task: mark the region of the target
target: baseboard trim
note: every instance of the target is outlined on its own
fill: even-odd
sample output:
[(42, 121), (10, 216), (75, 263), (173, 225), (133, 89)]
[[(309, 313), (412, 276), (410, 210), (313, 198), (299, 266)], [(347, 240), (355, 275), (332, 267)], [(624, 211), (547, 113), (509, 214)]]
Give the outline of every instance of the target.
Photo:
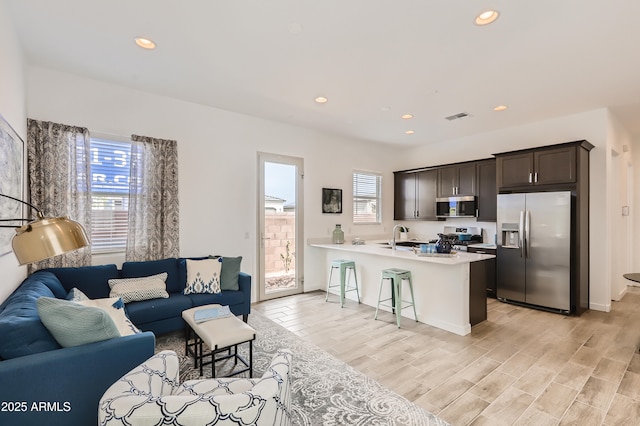
[(611, 310), (611, 303), (605, 304), (590, 303), (589, 308), (593, 310), (606, 312), (610, 312)]

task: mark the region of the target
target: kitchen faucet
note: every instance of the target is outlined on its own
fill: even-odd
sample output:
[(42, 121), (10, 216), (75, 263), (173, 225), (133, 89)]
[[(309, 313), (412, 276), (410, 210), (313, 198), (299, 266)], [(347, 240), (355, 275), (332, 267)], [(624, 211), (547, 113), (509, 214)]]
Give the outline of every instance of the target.
[(396, 250), (396, 229), (400, 228), (401, 232), (406, 232), (406, 227), (402, 225), (398, 224), (394, 226), (392, 232), (392, 242), (391, 246), (392, 250)]

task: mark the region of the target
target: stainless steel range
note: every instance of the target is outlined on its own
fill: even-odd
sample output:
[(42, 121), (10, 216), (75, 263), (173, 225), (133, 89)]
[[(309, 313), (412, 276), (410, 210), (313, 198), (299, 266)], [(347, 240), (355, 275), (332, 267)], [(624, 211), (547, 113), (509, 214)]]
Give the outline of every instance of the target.
[[(478, 227), (467, 227), (445, 226), (443, 230), (442, 234), (447, 235), (451, 241), (453, 246), (453, 250), (460, 251), (467, 251), (467, 245), (472, 244), (483, 243), (482, 232), (482, 228)], [(437, 239), (429, 241), (432, 242), (437, 242)]]

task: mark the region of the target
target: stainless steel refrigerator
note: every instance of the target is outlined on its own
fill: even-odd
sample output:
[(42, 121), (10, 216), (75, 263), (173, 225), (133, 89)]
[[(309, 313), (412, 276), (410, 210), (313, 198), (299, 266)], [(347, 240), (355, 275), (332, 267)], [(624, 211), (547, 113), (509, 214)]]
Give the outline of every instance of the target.
[(498, 194), (497, 220), (497, 296), (500, 300), (526, 304), (567, 313), (571, 312), (571, 230), (572, 204), (570, 191), (552, 192), (504, 194)]

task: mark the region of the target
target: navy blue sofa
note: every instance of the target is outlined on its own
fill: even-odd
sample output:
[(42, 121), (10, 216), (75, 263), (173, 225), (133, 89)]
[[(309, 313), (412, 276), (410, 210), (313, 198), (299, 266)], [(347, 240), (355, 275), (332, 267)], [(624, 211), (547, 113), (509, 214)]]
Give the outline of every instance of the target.
[[(186, 282), (186, 261), (182, 257), (156, 261), (124, 263), (120, 271), (114, 264), (76, 268), (53, 268), (36, 272), (28, 277), (0, 306), (0, 405), (0, 424), (31, 425), (89, 425), (97, 423), (98, 401), (108, 387), (126, 373), (153, 355), (155, 350), (155, 335), (183, 329), (182, 310), (211, 303), (229, 305), (232, 312), (246, 320), (250, 312), (251, 276), (241, 272), (238, 278), (239, 290), (210, 294), (183, 295)], [(72, 288), (76, 287), (92, 299), (109, 297), (108, 279), (140, 277), (153, 275), (167, 271), (167, 288), (170, 298), (126, 303), (125, 309), (132, 322), (144, 332), (137, 334), (74, 347), (61, 348), (41, 322), (34, 302), (41, 296), (64, 298)]]

